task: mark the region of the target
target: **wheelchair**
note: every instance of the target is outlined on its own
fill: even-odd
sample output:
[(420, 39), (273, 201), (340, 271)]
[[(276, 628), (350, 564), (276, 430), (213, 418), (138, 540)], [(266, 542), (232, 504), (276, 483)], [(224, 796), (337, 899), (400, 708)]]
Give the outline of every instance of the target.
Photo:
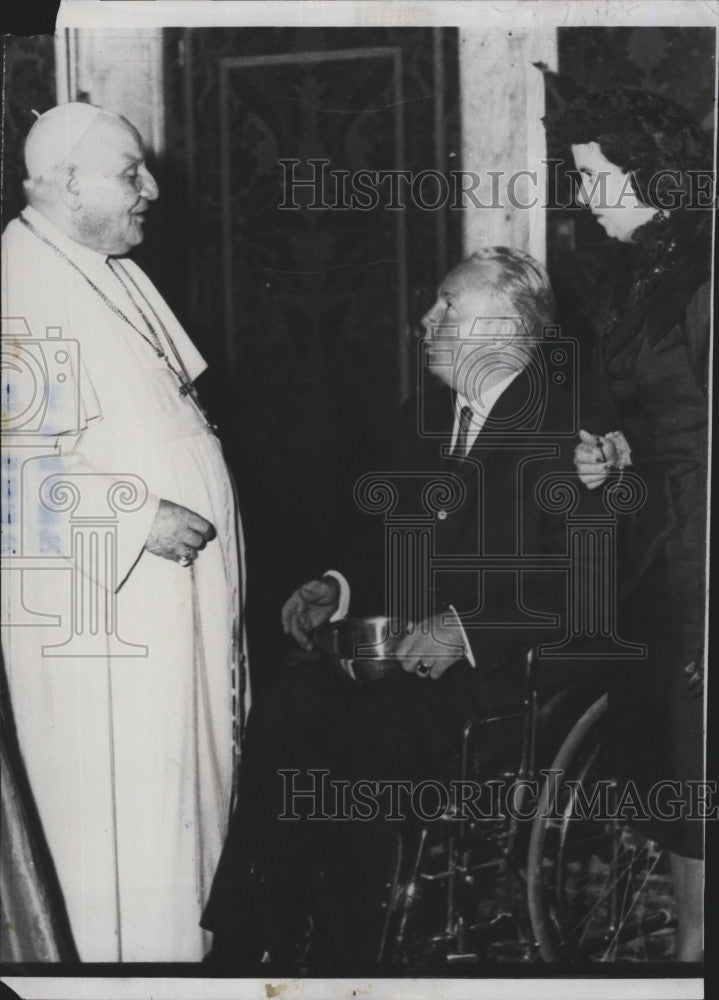
[[(597, 682), (573, 684), (540, 701), (535, 653), (531, 651), (525, 660), (523, 704), (515, 711), (470, 719), (465, 725), (459, 755), (459, 787), (475, 789), (486, 808), (469, 810), (465, 799), (453, 803), (437, 820), (408, 824), (398, 836), (395, 862), (384, 911), (379, 957), (381, 964), (411, 974), (447, 974), (451, 968), (499, 962), (577, 963), (670, 961), (674, 943), (675, 917), (667, 856), (654, 841), (645, 839), (611, 808), (618, 794), (607, 751), (606, 725), (608, 697)], [(604, 809), (591, 808), (597, 792), (602, 792)]]

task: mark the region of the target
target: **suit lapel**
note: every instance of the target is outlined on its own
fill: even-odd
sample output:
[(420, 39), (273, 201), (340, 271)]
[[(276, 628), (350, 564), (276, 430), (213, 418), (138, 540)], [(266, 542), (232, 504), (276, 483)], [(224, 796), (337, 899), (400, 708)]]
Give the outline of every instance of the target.
[[(499, 397), (465, 458), (447, 454), (451, 440), (455, 417), (455, 393), (447, 388), (432, 393), (426, 401), (426, 424), (436, 433), (441, 433), (441, 438), (429, 438), (430, 448), (427, 455), (435, 458), (429, 461), (426, 466), (457, 475), (466, 483), (471, 476), (478, 461), (485, 466), (496, 453), (502, 454), (501, 444), (505, 441), (507, 422), (512, 430), (511, 416), (521, 413), (532, 390), (529, 375), (523, 369)], [(532, 434), (529, 427), (527, 433)]]
[(496, 401), (469, 452), (467, 458), (471, 459), (480, 457), (485, 458), (496, 451), (506, 439), (507, 430), (517, 430), (510, 421), (511, 417), (521, 412), (532, 389), (527, 371), (523, 370), (513, 380)]
[[(510, 384), (497, 400), (467, 455), (462, 460), (456, 455), (442, 455), (439, 470), (456, 475), (462, 480), (467, 491), (466, 516), (476, 517), (477, 503), (476, 491), (497, 459), (502, 459), (506, 454), (506, 448), (500, 447), (506, 439), (505, 421), (522, 410), (531, 387), (527, 373), (523, 370)], [(449, 405), (450, 420), (445, 416), (446, 440), (447, 450), (451, 440), (455, 410), (455, 395), (451, 392), (448, 403), (445, 399), (445, 415)], [(454, 521), (455, 527), (465, 519), (459, 516)]]

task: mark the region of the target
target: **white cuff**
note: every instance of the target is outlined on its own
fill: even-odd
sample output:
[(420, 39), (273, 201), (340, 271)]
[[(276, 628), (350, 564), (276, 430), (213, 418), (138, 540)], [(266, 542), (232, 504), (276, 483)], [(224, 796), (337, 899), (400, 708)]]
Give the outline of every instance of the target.
[(454, 623), (460, 630), (464, 647), (464, 656), (473, 668), (476, 668), (476, 662), (464, 628), (455, 607), (452, 604), (448, 605), (448, 610), (454, 615), (455, 619)]
[(339, 604), (335, 613), (331, 616), (330, 621), (334, 621), (346, 617), (348, 612), (351, 594), (349, 583), (346, 579), (340, 572), (330, 569), (322, 575), (332, 577), (338, 581), (340, 588)]
[(632, 465), (631, 458), (631, 450), (629, 444), (621, 431), (613, 431), (605, 435), (605, 439), (613, 442), (617, 452), (617, 469), (622, 470)]

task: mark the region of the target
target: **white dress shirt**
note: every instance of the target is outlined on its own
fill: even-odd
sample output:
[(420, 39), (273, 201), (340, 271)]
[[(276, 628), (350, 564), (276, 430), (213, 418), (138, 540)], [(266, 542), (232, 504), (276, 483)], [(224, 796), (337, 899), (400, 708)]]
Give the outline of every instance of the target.
[(457, 444), (460, 422), (460, 415), (463, 408), (469, 406), (472, 412), (472, 418), (467, 437), (467, 454), (474, 445), (478, 436), (497, 401), (520, 372), (514, 371), (508, 376), (499, 381), (494, 385), (484, 390), (482, 400), (475, 400), (471, 402), (457, 392), (455, 407), (455, 415), (451, 445), (451, 451), (454, 452)]

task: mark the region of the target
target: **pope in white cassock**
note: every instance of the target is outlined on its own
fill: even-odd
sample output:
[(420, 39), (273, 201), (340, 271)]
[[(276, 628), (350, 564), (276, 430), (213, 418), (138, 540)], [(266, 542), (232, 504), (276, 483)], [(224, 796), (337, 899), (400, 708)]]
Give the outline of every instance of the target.
[(27, 209), (7, 226), (3, 239), (4, 422), (7, 481), (3, 487), (3, 650), (21, 753), (64, 896), (77, 949), (83, 961), (198, 961), (207, 948), (198, 924), (222, 845), (230, 806), (233, 760), (247, 698), (242, 613), (243, 550), (235, 493), (216, 437), (196, 399), (193, 383), (206, 365), (151, 281), (125, 254), (142, 241), (145, 213), (159, 191), (146, 166), (140, 135), (126, 119), (86, 104), (67, 104), (52, 109), (35, 122), (25, 144)]

